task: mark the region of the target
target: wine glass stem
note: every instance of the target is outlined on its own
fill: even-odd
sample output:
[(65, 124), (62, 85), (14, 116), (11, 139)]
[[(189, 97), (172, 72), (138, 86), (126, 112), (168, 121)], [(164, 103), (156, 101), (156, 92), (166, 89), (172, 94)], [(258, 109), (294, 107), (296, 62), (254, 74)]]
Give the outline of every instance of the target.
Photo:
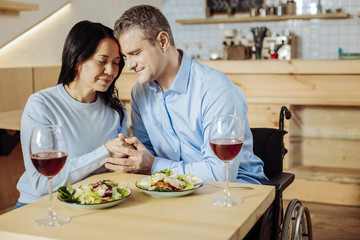
[(53, 201), (52, 186), (52, 178), (50, 178), (49, 181), (49, 212), (48, 217), (50, 221), (53, 221), (56, 216), (53, 205)]
[(230, 194), (228, 186), (228, 164), (229, 163), (225, 162), (225, 177), (226, 183), (224, 191), (225, 197), (225, 202), (229, 202), (228, 201), (230, 197)]

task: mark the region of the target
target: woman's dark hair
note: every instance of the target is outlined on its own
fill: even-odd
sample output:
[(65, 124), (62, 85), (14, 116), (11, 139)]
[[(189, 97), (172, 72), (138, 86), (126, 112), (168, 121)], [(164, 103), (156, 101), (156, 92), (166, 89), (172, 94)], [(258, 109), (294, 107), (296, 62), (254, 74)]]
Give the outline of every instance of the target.
[[(69, 85), (75, 78), (77, 72), (76, 69), (76, 64), (90, 58), (95, 52), (101, 40), (105, 38), (113, 39), (117, 42), (116, 38), (114, 37), (112, 29), (101, 24), (88, 21), (81, 21), (74, 25), (70, 31), (65, 41), (62, 57), (62, 63), (61, 70), (58, 81), (58, 84)], [(123, 121), (125, 114), (125, 109), (118, 97), (118, 92), (115, 86), (115, 84), (124, 66), (124, 59), (119, 51), (120, 56), (119, 69), (118, 75), (114, 79), (112, 83), (105, 92), (97, 92), (97, 95), (103, 98), (106, 104), (107, 104), (119, 113), (121, 122)]]

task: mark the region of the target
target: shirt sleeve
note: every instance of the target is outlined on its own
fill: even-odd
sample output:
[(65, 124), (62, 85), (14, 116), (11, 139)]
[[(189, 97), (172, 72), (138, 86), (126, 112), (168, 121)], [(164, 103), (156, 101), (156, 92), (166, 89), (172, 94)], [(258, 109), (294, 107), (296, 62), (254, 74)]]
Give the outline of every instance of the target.
[(138, 106), (133, 96), (135, 90), (133, 88), (132, 92), (131, 107), (131, 124), (130, 128), (131, 132), (132, 135), (137, 137), (142, 144), (146, 147), (151, 154), (155, 156), (155, 152), (152, 144), (148, 135), (145, 127), (140, 114)]
[[(48, 179), (39, 173), (33, 165), (30, 156), (29, 147), (32, 129), (37, 126), (53, 124), (51, 120), (52, 118), (52, 113), (48, 110), (46, 105), (42, 98), (35, 95), (31, 95), (25, 107), (21, 122), (21, 142), (25, 168), (34, 194), (38, 196), (43, 196), (48, 194)], [(60, 187), (65, 185), (68, 178), (72, 184), (83, 179), (92, 172), (104, 165), (105, 161), (105, 157), (110, 156), (104, 144), (90, 152), (81, 156), (69, 159), (68, 158), (62, 170), (58, 174), (53, 177), (53, 191), (56, 191)]]
[(127, 121), (128, 119), (125, 108), (124, 106), (124, 118), (119, 128), (120, 128), (119, 131), (119, 133), (121, 133), (127, 136), (128, 136), (127, 125)]

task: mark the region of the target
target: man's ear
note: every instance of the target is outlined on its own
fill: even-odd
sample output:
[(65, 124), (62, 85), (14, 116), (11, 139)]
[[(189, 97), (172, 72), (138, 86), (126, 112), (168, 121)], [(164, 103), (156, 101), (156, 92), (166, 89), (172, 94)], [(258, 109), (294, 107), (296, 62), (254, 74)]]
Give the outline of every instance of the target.
[(158, 44), (159, 44), (159, 45), (163, 52), (167, 50), (169, 48), (170, 44), (170, 40), (169, 36), (166, 32), (162, 31), (158, 34), (158, 35), (156, 39)]

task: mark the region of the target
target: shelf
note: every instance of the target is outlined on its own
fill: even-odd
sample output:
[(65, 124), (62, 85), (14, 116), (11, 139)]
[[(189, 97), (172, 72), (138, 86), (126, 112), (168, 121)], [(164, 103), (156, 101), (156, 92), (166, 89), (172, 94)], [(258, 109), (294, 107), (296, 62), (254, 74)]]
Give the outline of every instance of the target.
[(343, 12), (338, 13), (321, 14), (313, 15), (288, 15), (278, 16), (272, 15), (263, 17), (259, 16), (251, 17), (238, 17), (216, 18), (194, 19), (190, 19), (176, 20), (176, 23), (185, 24), (199, 24), (220, 23), (224, 23), (247, 22), (255, 22), (274, 21), (295, 20), (299, 20), (322, 19), (345, 19), (350, 17), (350, 14)]
[(19, 11), (27, 11), (38, 10), (39, 8), (38, 4), (25, 3), (21, 2), (5, 1), (0, 0), (0, 10), (4, 10)]

